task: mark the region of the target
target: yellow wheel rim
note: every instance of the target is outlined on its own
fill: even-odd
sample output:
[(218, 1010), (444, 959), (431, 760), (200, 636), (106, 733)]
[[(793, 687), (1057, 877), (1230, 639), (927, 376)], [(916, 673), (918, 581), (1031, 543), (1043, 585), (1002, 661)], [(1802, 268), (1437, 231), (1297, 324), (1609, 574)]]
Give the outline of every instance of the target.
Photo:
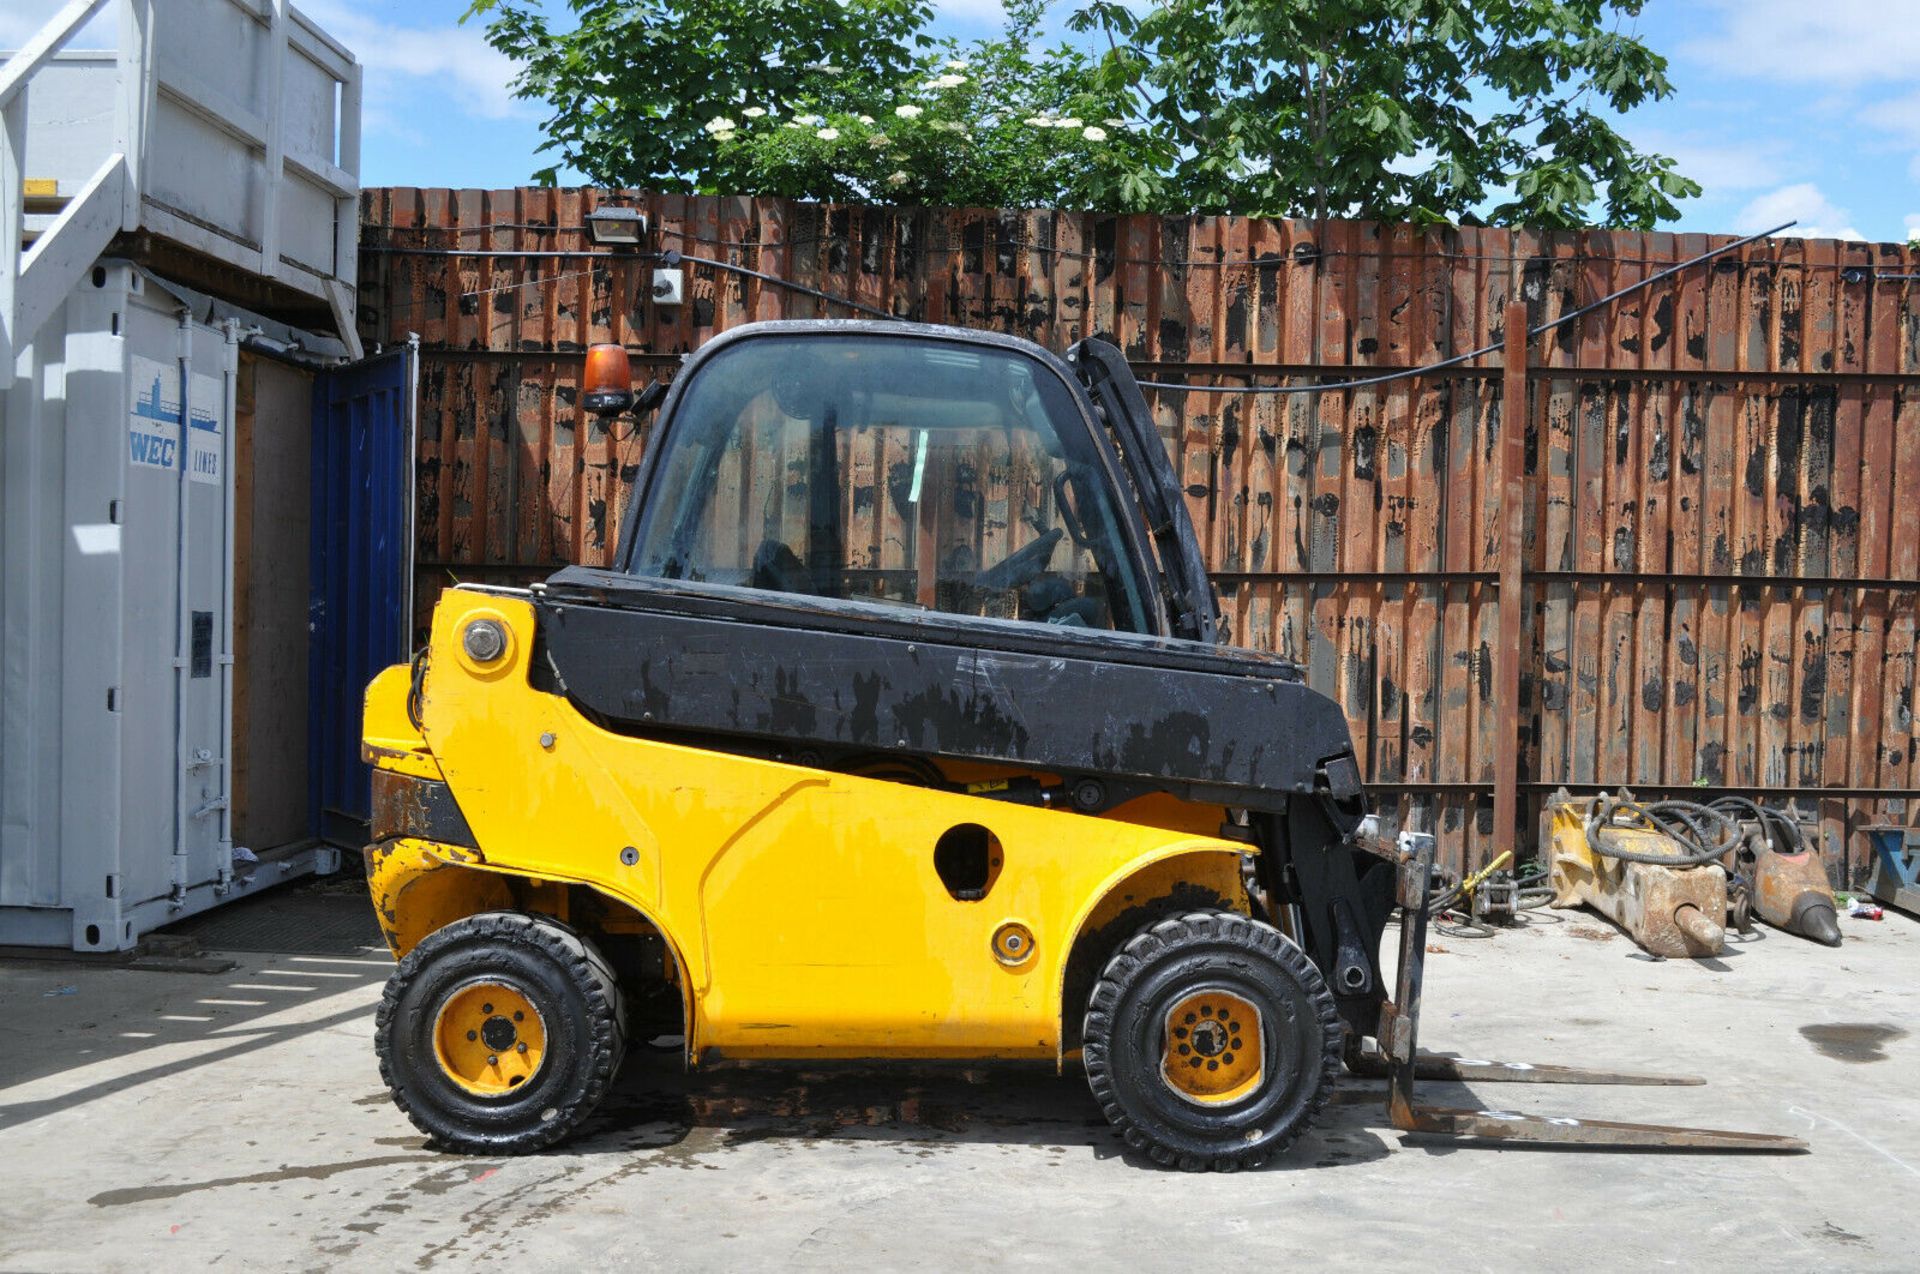
[(1170, 1088), (1185, 1100), (1205, 1106), (1223, 1105), (1240, 1100), (1257, 1090), (1264, 1077), (1264, 1026), (1258, 1007), (1239, 995), (1216, 989), (1204, 990), (1185, 997), (1168, 1010), (1165, 1020), (1163, 1075)]
[(500, 1096), (524, 1085), (538, 1072), (546, 1051), (547, 1037), (543, 1018), (527, 996), (506, 983), (483, 980), (464, 984), (443, 1000), (434, 1024), (434, 1041), (437, 1060), (448, 1080), (478, 1096)]

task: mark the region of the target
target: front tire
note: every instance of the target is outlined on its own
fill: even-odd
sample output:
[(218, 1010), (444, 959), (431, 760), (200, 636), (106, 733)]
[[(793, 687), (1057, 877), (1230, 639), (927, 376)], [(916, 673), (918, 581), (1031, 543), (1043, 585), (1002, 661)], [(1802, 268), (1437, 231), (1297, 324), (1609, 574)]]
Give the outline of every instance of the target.
[(376, 1017), (376, 1045), (383, 1080), (413, 1124), (444, 1148), (467, 1153), (512, 1154), (542, 1150), (574, 1132), (603, 1099), (625, 1053), (625, 1011), (612, 969), (590, 941), (554, 920), (513, 912), (489, 912), (459, 920), (429, 935), (403, 959), (389, 981)]
[(1329, 1099), (1340, 1064), (1341, 1028), (1332, 995), (1308, 956), (1271, 926), (1231, 912), (1195, 912), (1159, 922), (1130, 940), (1110, 961), (1091, 995), (1085, 1022), (1083, 1056), (1091, 1089), (1106, 1115), (1130, 1144), (1160, 1163), (1190, 1171), (1231, 1170), (1260, 1165), (1284, 1149), (1311, 1123)]

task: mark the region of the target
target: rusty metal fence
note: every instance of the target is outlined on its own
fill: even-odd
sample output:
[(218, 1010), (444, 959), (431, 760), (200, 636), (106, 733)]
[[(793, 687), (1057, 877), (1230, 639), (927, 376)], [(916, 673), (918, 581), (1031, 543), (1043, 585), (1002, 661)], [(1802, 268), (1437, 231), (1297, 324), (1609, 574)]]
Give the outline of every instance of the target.
[[(1913, 705), (1920, 568), (1920, 300), (1913, 252), (1898, 246), (1772, 239), (1741, 248), (1537, 338), (1509, 377), (1499, 356), (1374, 388), (1282, 397), (1222, 395), (1205, 387), (1313, 383), (1427, 364), (1498, 340), (1509, 301), (1535, 326), (1726, 240), (1702, 235), (1427, 228), (1360, 223), (846, 207), (621, 193), (649, 213), (658, 246), (725, 261), (913, 318), (1010, 331), (1057, 350), (1093, 332), (1116, 339), (1143, 377), (1193, 387), (1149, 392), (1239, 641), (1288, 653), (1346, 710), (1371, 785), (1406, 824), (1439, 832), (1443, 860), (1478, 863), (1496, 840), (1495, 788), (1518, 794), (1522, 853), (1542, 796), (1556, 787), (1748, 793), (1817, 807), (1835, 876), (1856, 877), (1867, 860), (1861, 825), (1907, 819), (1920, 787)], [(594, 251), (582, 218), (607, 191), (380, 189), (363, 194), (361, 312), (369, 343), (422, 337), (417, 556), (422, 608), (451, 580), (524, 581), (560, 563), (607, 561), (644, 438), (588, 417), (575, 403), (582, 350), (593, 341), (625, 343), (642, 375), (670, 377), (681, 355), (718, 331), (757, 318), (843, 314), (831, 303), (739, 274), (691, 265), (683, 306), (651, 304), (651, 264)], [(1527, 389), (1510, 473), (1502, 470), (1512, 384)], [(1502, 565), (1519, 600), (1517, 644), (1499, 625)], [(1511, 490), (1521, 503), (1517, 569), (1504, 515)], [(1498, 674), (1518, 668), (1518, 710), (1502, 709)]]

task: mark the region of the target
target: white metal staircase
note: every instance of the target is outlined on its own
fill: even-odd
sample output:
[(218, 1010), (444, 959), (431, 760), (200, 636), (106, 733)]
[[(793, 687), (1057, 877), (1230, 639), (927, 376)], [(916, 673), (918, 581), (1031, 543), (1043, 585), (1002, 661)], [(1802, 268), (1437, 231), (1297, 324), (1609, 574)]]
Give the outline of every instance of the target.
[[(326, 304), (338, 334), (358, 357), (354, 323), (361, 67), (351, 54), (285, 0), (73, 0), (0, 68), (0, 391), (11, 385), (16, 355), (119, 233), (139, 231)], [(61, 51), (110, 2), (118, 15), (117, 51), (90, 57)], [(29, 116), (29, 88), (83, 103), (88, 109)]]

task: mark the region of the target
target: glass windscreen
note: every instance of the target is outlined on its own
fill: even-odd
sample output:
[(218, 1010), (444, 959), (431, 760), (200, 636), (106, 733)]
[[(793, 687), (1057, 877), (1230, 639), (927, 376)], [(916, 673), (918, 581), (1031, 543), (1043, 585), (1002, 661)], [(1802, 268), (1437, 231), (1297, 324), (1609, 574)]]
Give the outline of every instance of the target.
[(1147, 631), (1140, 586), (1126, 552), (1112, 490), (1071, 392), (1054, 371), (1017, 351), (908, 337), (813, 334), (751, 338), (703, 363), (674, 413), (641, 521), (632, 569), (639, 574), (1051, 624)]

